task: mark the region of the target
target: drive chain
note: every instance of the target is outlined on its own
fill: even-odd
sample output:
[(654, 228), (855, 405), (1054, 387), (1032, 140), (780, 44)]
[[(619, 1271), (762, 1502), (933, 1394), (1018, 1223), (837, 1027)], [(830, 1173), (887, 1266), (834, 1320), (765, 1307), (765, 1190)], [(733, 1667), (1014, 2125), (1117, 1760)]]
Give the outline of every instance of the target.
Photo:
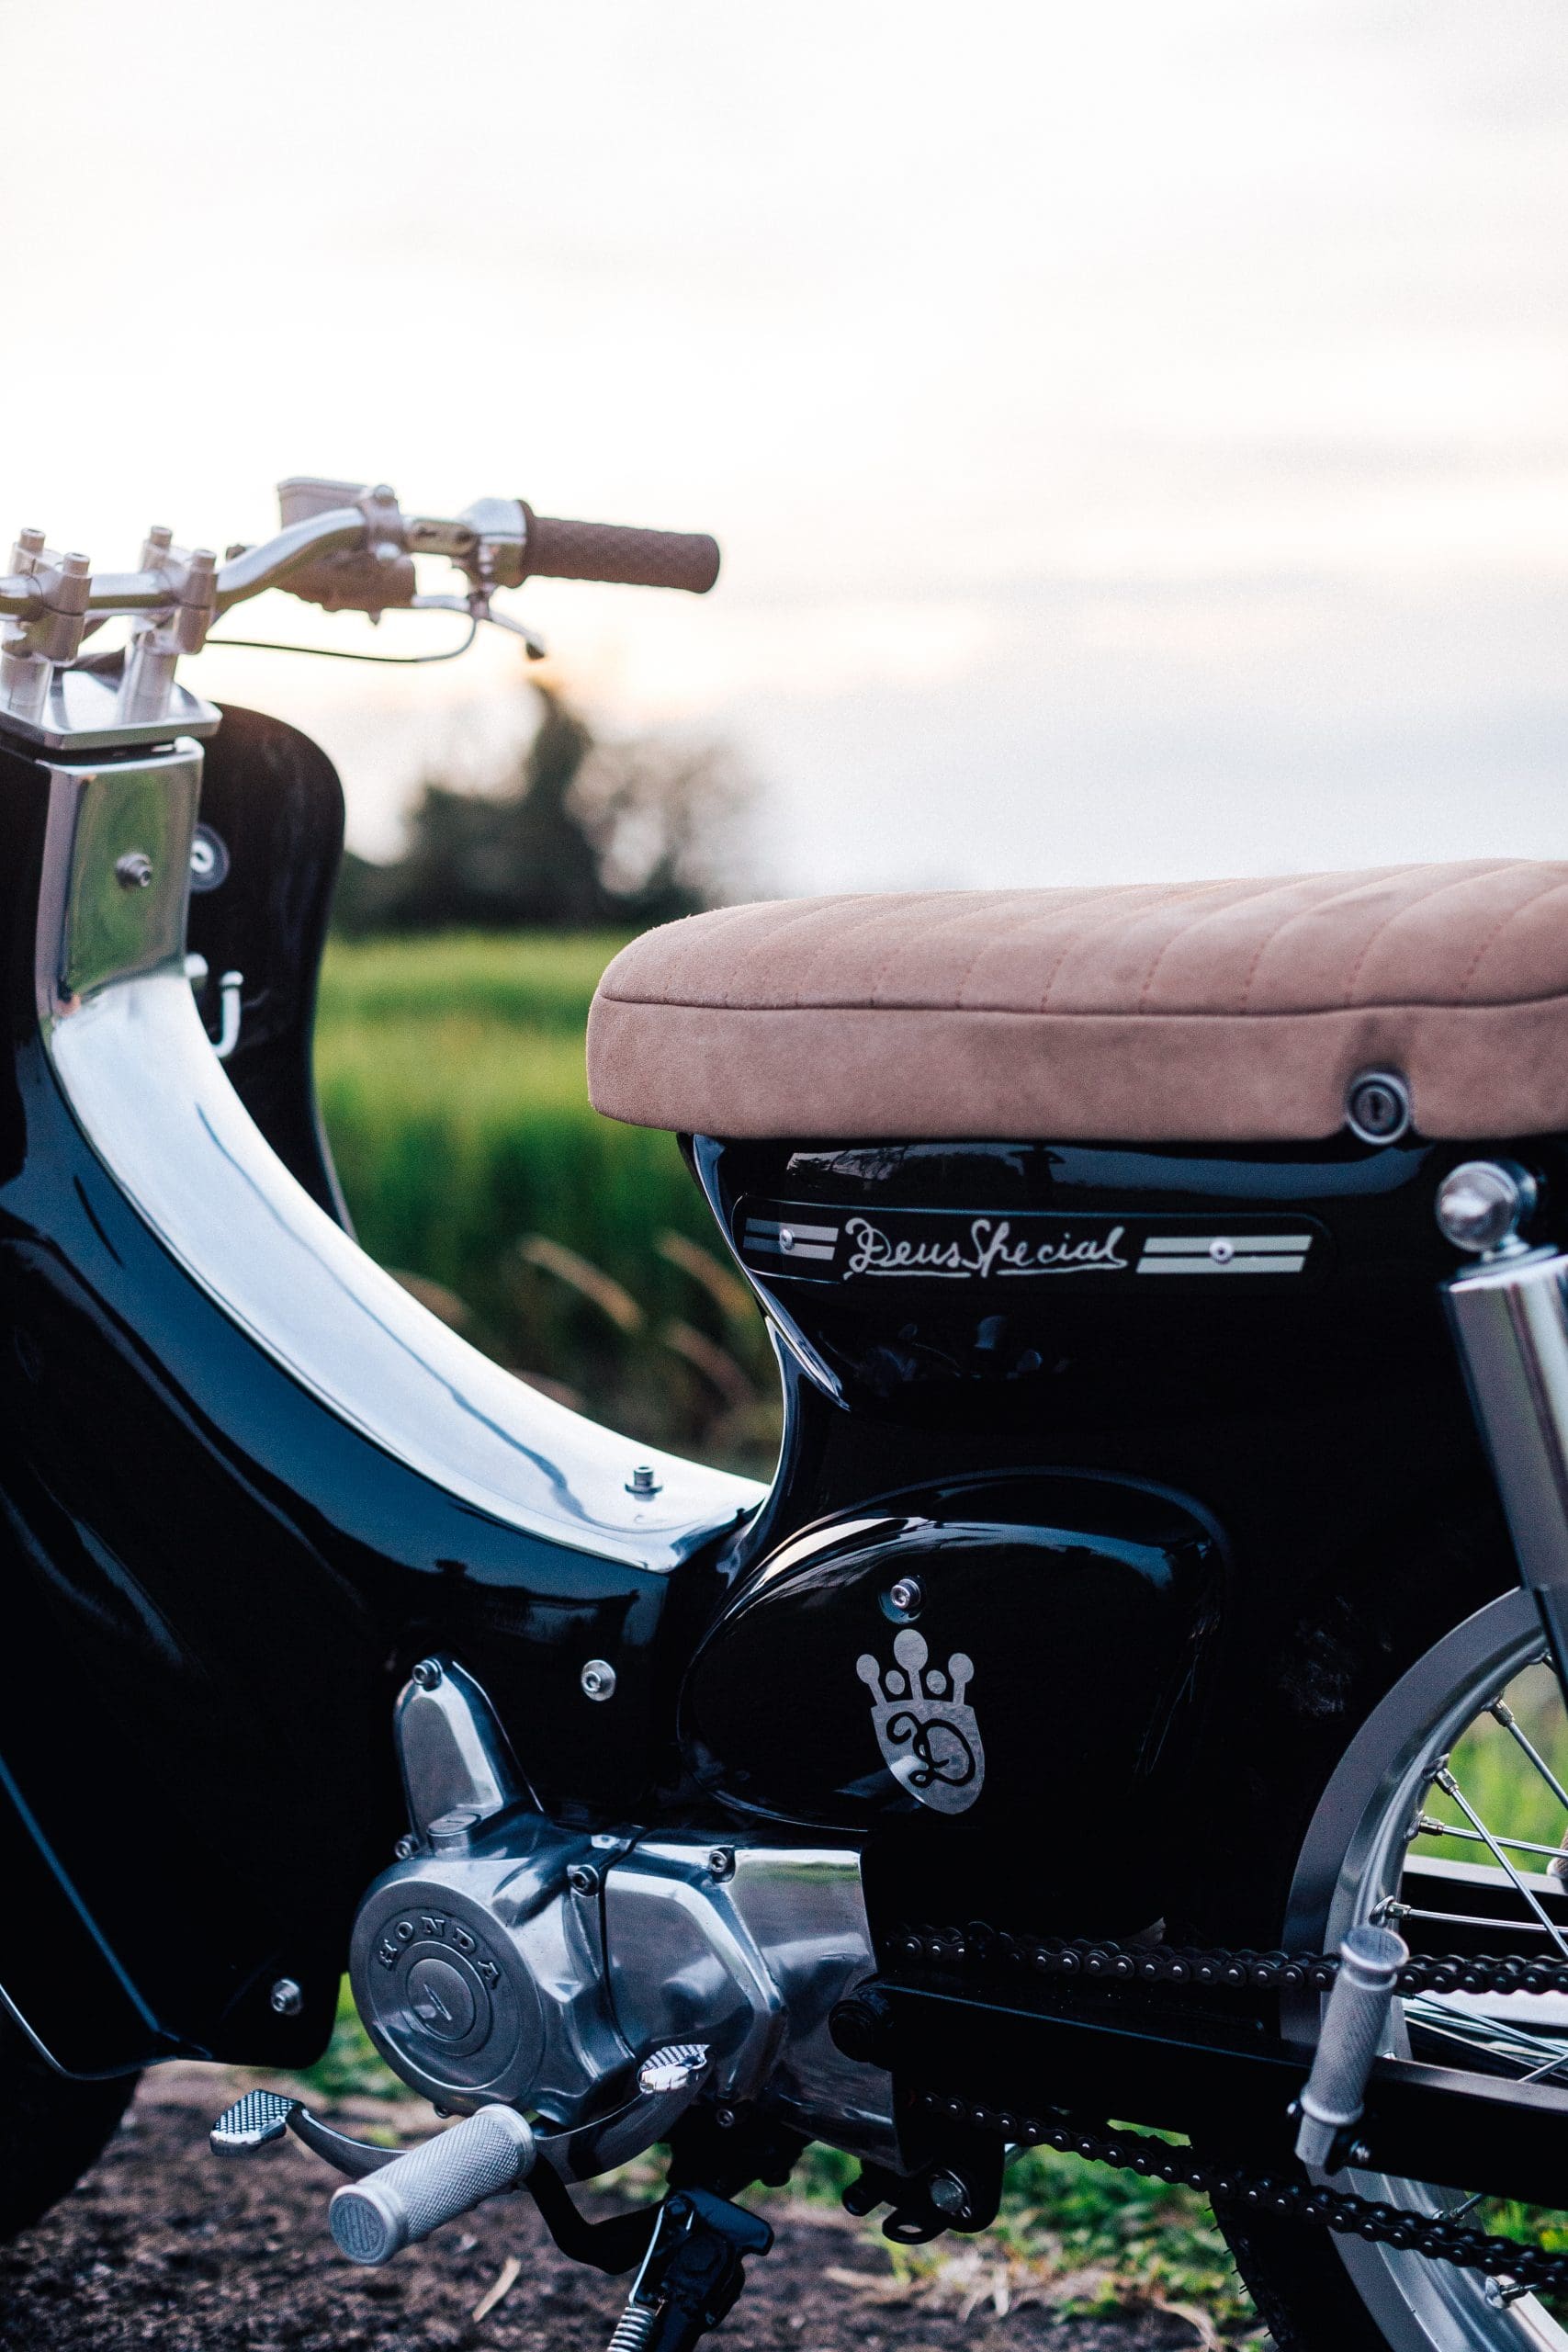
[[(959, 1970), (999, 1966), (1010, 1972), (1084, 1981), (1278, 1991), (1331, 1988), (1339, 1966), (1336, 1954), (1248, 1950), (1221, 1951), (1102, 1939), (1036, 1938), (999, 1931), (977, 1922), (964, 1928), (900, 1927), (887, 1941), (887, 1956), (893, 1962)], [(1404, 1996), (1429, 1993), (1568, 1993), (1568, 1960), (1525, 1955), (1467, 1956), (1414, 1953), (1400, 1973), (1397, 1990)], [(1389, 1913), (1388, 1924), (1397, 1926), (1397, 1914)]]
[[(1224, 2206), (1351, 2234), (1493, 2276), (1506, 2295), (1540, 2290), (1568, 2292), (1568, 2256), (1488, 2233), (1440, 2214), (1427, 2214), (1240, 2165), (1204, 2158), (1151, 2136), (1064, 2114), (1040, 2119), (922, 2091), (915, 2097), (925, 2110), (995, 2133), (1016, 2144), (1042, 2144), (1194, 2189)], [(1330, 1989), (1338, 1969), (1337, 1955), (1281, 1951), (1214, 1950), (1084, 1939), (1035, 1938), (1001, 1931), (976, 1921), (964, 1928), (905, 1927), (889, 1939), (886, 1956), (894, 1962), (962, 1972), (985, 1969), (1092, 1982), (1274, 1991)], [(1477, 1956), (1415, 1954), (1399, 1974), (1399, 1993), (1568, 1993), (1568, 1962), (1524, 1955)]]
[(915, 2102), (929, 2113), (998, 2135), (1015, 2144), (1043, 2145), (1196, 2190), (1222, 2208), (1348, 2233), (1493, 2277), (1506, 2300), (1528, 2290), (1568, 2291), (1568, 2256), (1466, 2226), (1460, 2219), (1421, 2212), (1195, 2154), (1158, 2138), (1066, 2114), (1039, 2119), (931, 2092), (920, 2092)]

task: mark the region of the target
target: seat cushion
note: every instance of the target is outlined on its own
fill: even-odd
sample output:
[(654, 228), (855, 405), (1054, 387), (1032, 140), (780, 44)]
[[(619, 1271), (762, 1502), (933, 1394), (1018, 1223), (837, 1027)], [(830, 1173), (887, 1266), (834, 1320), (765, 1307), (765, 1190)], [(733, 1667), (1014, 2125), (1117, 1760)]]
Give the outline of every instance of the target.
[(599, 1110), (624, 1121), (735, 1138), (985, 1138), (1241, 1142), (1325, 1139), (1344, 1125), (1348, 1084), (1370, 1068), (1400, 1071), (1411, 1090), (1416, 1127), (1432, 1138), (1488, 1138), (1568, 1128), (1568, 864), (1478, 861), (1297, 876), (1163, 885), (824, 897), (737, 906), (672, 923), (633, 941), (604, 974), (589, 1021), (589, 1092)]

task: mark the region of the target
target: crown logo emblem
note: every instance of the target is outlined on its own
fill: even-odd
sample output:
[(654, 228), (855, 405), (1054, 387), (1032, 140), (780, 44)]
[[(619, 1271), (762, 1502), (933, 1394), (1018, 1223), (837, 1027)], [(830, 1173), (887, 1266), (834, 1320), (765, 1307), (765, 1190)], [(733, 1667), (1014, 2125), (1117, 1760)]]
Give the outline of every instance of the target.
[(885, 1670), (873, 1654), (862, 1654), (855, 1670), (872, 1692), (874, 1728), (886, 1763), (897, 1781), (925, 1807), (952, 1815), (967, 1810), (980, 1795), (985, 1775), (984, 1752), (976, 1713), (965, 1699), (974, 1670), (972, 1660), (962, 1652), (951, 1656), (946, 1670), (928, 1664), (928, 1644), (919, 1632), (905, 1626), (893, 1641), (894, 1664)]

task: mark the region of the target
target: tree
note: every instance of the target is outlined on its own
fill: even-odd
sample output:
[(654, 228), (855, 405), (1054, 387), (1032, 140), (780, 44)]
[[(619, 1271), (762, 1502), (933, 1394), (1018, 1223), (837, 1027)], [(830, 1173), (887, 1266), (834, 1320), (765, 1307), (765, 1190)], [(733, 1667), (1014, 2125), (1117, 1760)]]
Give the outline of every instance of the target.
[(389, 865), (345, 854), (335, 910), (337, 924), (349, 932), (646, 926), (698, 910), (721, 898), (726, 852), (746, 791), (728, 760), (718, 747), (678, 748), (651, 738), (603, 743), (554, 688), (530, 682), (540, 706), (539, 719), (512, 781), (498, 792), (468, 792), (426, 780), (413, 808), (405, 854)]

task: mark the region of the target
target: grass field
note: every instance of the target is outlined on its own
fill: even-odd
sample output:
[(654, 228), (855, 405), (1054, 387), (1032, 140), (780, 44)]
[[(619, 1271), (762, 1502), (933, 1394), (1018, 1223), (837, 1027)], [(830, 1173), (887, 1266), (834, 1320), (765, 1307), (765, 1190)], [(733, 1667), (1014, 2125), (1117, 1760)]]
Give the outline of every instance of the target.
[(586, 1102), (582, 1034), (595, 981), (621, 941), (613, 935), (538, 935), (333, 944), (323, 969), (316, 1057), (320, 1102), (359, 1238), (382, 1263), (418, 1279), (428, 1300), (502, 1363), (566, 1390), (570, 1399), (636, 1435), (765, 1472), (776, 1448), (775, 1375), (757, 1317), (672, 1136), (601, 1119)]

